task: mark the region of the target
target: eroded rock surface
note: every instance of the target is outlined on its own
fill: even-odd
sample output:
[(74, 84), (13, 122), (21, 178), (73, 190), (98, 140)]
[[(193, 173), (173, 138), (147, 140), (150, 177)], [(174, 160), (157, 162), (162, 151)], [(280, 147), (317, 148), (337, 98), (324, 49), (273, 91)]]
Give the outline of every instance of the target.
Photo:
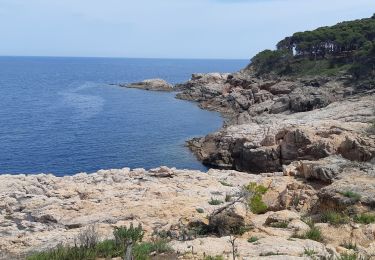
[[(354, 203), (360, 208), (365, 205), (369, 208), (373, 207), (375, 184), (371, 167), (364, 163), (362, 168), (368, 168), (366, 173), (348, 171), (352, 175), (341, 173), (343, 178), (337, 178), (330, 184), (317, 186), (311, 185), (302, 177), (305, 173), (296, 173), (300, 168), (294, 170), (295, 176), (273, 173), (256, 175), (230, 170), (210, 170), (206, 173), (197, 171), (179, 170), (162, 167), (148, 171), (140, 169), (103, 170), (93, 174), (82, 173), (73, 176), (57, 177), (50, 175), (0, 175), (0, 249), (3, 259), (26, 255), (30, 252), (45, 250), (60, 244), (73, 244), (78, 233), (89, 225), (96, 225), (103, 239), (112, 237), (113, 227), (133, 223), (141, 223), (146, 231), (146, 240), (155, 232), (166, 231), (172, 240), (171, 244), (179, 253), (190, 252), (194, 246), (194, 255), (184, 259), (201, 259), (204, 254), (221, 255), (230, 255), (230, 246), (224, 225), (245, 225), (251, 228), (238, 237), (237, 246), (242, 259), (256, 259), (268, 253), (279, 253), (281, 259), (304, 259), (304, 248), (314, 249), (317, 255), (327, 255), (330, 250), (339, 246), (342, 241), (339, 234), (342, 230), (332, 228), (327, 236), (330, 240), (329, 245), (315, 241), (291, 238), (296, 231), (302, 233), (309, 230), (309, 226), (301, 220), (306, 214), (313, 212), (315, 208), (343, 203), (341, 192), (352, 188), (349, 180), (356, 177), (363, 190), (355, 190), (364, 196)], [(265, 214), (257, 215), (252, 213), (242, 201), (231, 205), (230, 223), (221, 225), (222, 237), (208, 236), (200, 237), (186, 233), (186, 229), (209, 224), (207, 216), (236, 199), (243, 186), (253, 182), (268, 188), (262, 199), (270, 210)], [(375, 246), (370, 240), (375, 233), (371, 233), (371, 225), (361, 225), (357, 232), (357, 242), (366, 252)], [(214, 205), (208, 203), (213, 199), (221, 200), (224, 204)], [(256, 237), (258, 241), (252, 244), (247, 241), (251, 237)], [(285, 227), (276, 227), (274, 223), (285, 223)], [(228, 194), (233, 198), (228, 201), (224, 201)]]

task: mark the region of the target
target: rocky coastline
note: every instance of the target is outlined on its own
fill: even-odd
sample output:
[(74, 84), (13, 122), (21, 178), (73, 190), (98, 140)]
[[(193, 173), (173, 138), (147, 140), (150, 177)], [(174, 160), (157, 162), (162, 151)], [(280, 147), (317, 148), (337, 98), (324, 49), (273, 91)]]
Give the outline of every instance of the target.
[[(346, 85), (344, 78), (260, 79), (246, 70), (233, 74), (195, 74), (190, 81), (174, 87), (182, 92), (177, 93), (177, 98), (199, 102), (199, 107), (221, 112), (228, 119), (224, 127), (217, 132), (188, 141), (188, 145), (203, 163), (215, 167), (206, 174), (198, 171), (172, 169), (165, 167), (150, 170), (136, 169), (103, 170), (92, 174), (81, 173), (73, 176), (57, 177), (50, 175), (0, 175), (0, 259), (23, 259), (32, 252), (47, 250), (61, 244), (72, 245), (78, 233), (88, 226), (96, 225), (103, 239), (110, 238), (113, 227), (140, 222), (146, 231), (146, 239), (151, 239), (155, 233), (165, 232), (178, 259), (202, 259), (208, 255), (220, 255), (227, 259), (231, 259), (230, 233), (220, 231), (202, 235), (192, 232), (196, 228), (212, 228), (212, 216), (218, 209), (225, 208), (221, 228), (232, 225), (242, 225), (250, 228), (237, 237), (236, 248), (239, 259), (311, 259), (307, 252), (313, 252), (315, 259), (339, 259), (340, 255), (354, 254), (371, 259), (375, 254), (375, 223), (356, 221), (354, 217), (374, 214), (375, 204), (375, 137), (370, 124), (375, 118), (375, 92), (358, 90)], [(247, 208), (247, 203), (236, 199), (249, 182), (268, 188), (262, 197), (267, 209), (265, 213), (257, 214)], [(336, 224), (321, 217), (326, 212), (350, 212), (351, 218)], [(322, 240), (306, 239), (301, 235), (316, 227), (322, 234)], [(345, 247), (349, 242), (356, 245), (356, 249)], [(307, 218), (314, 220), (314, 227), (308, 224)], [(214, 205), (213, 200), (221, 202)]]

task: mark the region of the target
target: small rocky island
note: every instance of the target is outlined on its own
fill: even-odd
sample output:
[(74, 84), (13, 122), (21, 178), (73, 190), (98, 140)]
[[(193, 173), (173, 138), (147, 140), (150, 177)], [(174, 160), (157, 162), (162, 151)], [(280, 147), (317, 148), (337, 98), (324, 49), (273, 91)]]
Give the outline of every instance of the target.
[(120, 84), (121, 87), (134, 88), (145, 90), (160, 91), (168, 91), (166, 92), (172, 91), (174, 90), (173, 86), (164, 80), (160, 79), (150, 79), (139, 82), (127, 84)]
[[(196, 101), (201, 108), (222, 112), (226, 119), (225, 127), (215, 133), (188, 141), (188, 145), (203, 163), (214, 168), (205, 173), (197, 171), (161, 167), (147, 171), (143, 169), (104, 170), (91, 174), (82, 173), (74, 176), (58, 177), (51, 175), (0, 175), (0, 259), (53, 259), (56, 254), (83, 253), (91, 257), (73, 259), (126, 258), (132, 248), (136, 259), (301, 259), (375, 259), (375, 59), (375, 17), (343, 23), (309, 32), (298, 33), (279, 42), (275, 51), (267, 50), (256, 55), (249, 66), (238, 72), (229, 74), (194, 74), (191, 80), (174, 87), (180, 90), (176, 98)], [(152, 80), (130, 86), (150, 90), (174, 89), (165, 82)], [(350, 37), (335, 41), (342, 31), (351, 31), (363, 40), (353, 45)], [(138, 236), (125, 245), (130, 234)], [(42, 254), (32, 253), (46, 251), (44, 258)]]

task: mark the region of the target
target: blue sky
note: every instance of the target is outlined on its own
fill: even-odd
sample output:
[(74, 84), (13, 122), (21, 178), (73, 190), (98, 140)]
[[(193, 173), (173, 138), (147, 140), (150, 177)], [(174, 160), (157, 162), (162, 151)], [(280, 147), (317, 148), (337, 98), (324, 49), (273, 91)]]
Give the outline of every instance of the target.
[(135, 57), (154, 58), (231, 58), (248, 59), (259, 51), (268, 48), (273, 48), (278, 41), (296, 31), (306, 30), (325, 25), (332, 25), (340, 21), (372, 16), (375, 11), (375, 0), (131, 0), (0, 0), (0, 55), (53, 56)]

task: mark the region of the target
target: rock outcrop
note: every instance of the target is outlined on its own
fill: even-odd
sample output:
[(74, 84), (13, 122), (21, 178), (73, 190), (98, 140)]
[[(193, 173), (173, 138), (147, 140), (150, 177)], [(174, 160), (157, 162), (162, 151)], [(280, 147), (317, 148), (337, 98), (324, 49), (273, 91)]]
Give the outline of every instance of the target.
[(134, 88), (146, 90), (157, 91), (174, 91), (174, 90), (173, 86), (164, 80), (160, 79), (150, 79), (139, 82), (127, 84), (120, 84), (121, 87)]
[[(283, 259), (303, 259), (306, 248), (314, 250), (316, 254), (324, 256), (331, 255), (342, 242), (340, 235), (342, 228), (330, 228), (330, 233), (325, 235), (330, 241), (328, 245), (310, 240), (291, 238), (296, 232), (302, 233), (309, 230), (309, 226), (301, 220), (303, 216), (317, 208), (341, 202), (339, 192), (350, 187), (349, 178), (356, 178), (361, 185), (363, 190), (356, 190), (364, 196), (355, 204), (360, 208), (362, 203), (369, 206), (373, 205), (375, 181), (373, 170), (367, 165), (368, 171), (363, 174), (355, 172), (332, 181), (330, 185), (313, 187), (301, 179), (281, 174), (250, 174), (229, 170), (210, 170), (206, 173), (197, 171), (179, 170), (163, 167), (147, 171), (143, 169), (135, 169), (103, 170), (93, 174), (82, 173), (73, 176), (57, 177), (50, 175), (0, 175), (0, 253), (0, 259), (15, 259), (26, 255), (31, 252), (45, 250), (60, 244), (74, 244), (74, 239), (81, 230), (90, 225), (96, 225), (102, 239), (111, 238), (113, 227), (135, 223), (141, 223), (146, 232), (146, 240), (156, 232), (164, 232), (171, 238), (170, 245), (181, 255), (182, 259), (202, 259), (204, 255), (231, 255), (231, 250), (227, 235), (230, 229), (244, 226), (248, 227), (238, 238), (236, 244), (242, 259), (256, 259), (268, 254), (277, 254)], [(269, 212), (259, 215), (251, 213), (243, 202), (233, 203), (225, 198), (229, 194), (235, 201), (243, 185), (253, 182), (268, 188), (262, 199), (267, 205)], [(369, 254), (375, 246), (374, 233), (371, 225), (361, 225), (356, 232), (356, 244)], [(221, 237), (185, 232), (190, 229), (215, 224), (218, 229), (209, 231)], [(223, 211), (208, 222), (206, 216), (229, 204), (228, 210)], [(223, 201), (219, 206), (208, 203), (214, 198)], [(257, 237), (256, 243), (250, 243), (246, 240), (251, 237)], [(189, 255), (193, 247), (194, 255)]]
[(354, 161), (372, 161), (375, 157), (375, 137), (366, 131), (370, 121), (374, 119), (375, 103), (375, 94), (359, 95), (333, 103), (323, 108), (298, 113), (274, 114), (264, 113), (254, 116), (243, 116), (244, 112), (237, 115), (237, 120), (232, 120), (228, 125), (218, 132), (206, 136), (202, 138), (196, 138), (189, 141), (188, 145), (206, 165), (256, 173), (281, 171), (283, 166), (298, 160), (316, 160), (337, 154)]

